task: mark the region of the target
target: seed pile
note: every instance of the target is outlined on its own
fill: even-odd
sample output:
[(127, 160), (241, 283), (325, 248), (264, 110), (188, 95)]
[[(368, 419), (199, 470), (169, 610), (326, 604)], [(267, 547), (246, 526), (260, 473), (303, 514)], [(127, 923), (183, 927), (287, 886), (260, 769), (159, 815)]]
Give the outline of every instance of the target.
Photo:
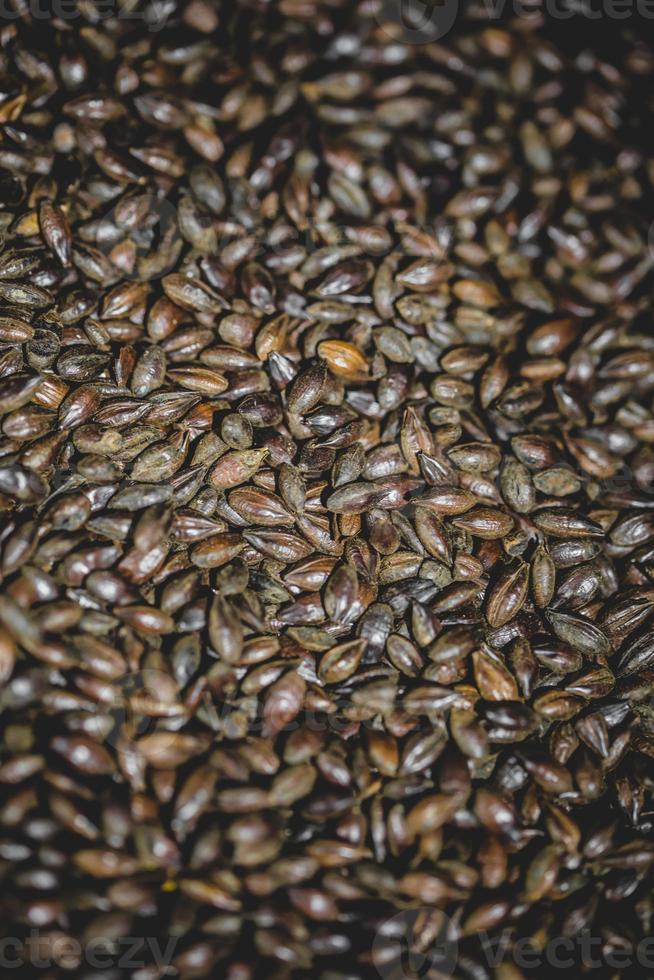
[[(103, 18), (81, 1), (73, 21), (33, 19), (28, 10), (0, 25), (0, 571), (0, 867), (3, 930), (20, 941), (24, 975), (64, 937), (174, 940), (170, 975), (186, 978), (400, 978), (396, 914), (421, 909), (412, 942), (423, 951), (444, 931), (458, 952), (448, 974), (472, 980), (516, 980), (531, 974), (510, 960), (514, 942), (594, 934), (605, 952), (630, 947), (653, 929), (654, 444), (651, 209), (654, 161), (646, 149), (652, 119), (653, 51), (629, 23), (613, 22), (607, 54), (549, 41), (547, 20), (492, 21), (472, 6), (441, 41), (408, 44), (385, 4), (339, 0), (282, 0), (278, 3), (192, 1), (125, 7), (132, 16)], [(141, 968), (96, 971), (80, 956), (52, 961), (40, 975), (150, 979), (165, 975), (144, 944)], [(488, 964), (478, 935), (506, 930), (506, 963)]]

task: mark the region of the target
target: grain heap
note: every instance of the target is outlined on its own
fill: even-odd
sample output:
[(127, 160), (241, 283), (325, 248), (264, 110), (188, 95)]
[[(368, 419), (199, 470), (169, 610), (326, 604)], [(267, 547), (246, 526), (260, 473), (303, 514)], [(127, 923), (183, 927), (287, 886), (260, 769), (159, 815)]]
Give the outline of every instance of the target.
[[(403, 978), (402, 928), (435, 977), (510, 980), (552, 974), (519, 966), (514, 944), (593, 933), (597, 956), (632, 947), (652, 929), (654, 682), (654, 332), (652, 328), (652, 49), (632, 22), (610, 22), (610, 43), (575, 47), (544, 17), (491, 20), (487, 10), (468, 7), (445, 37), (415, 43), (382, 0), (235, 0), (126, 4), (121, 16), (103, 16), (80, 0), (73, 15), (43, 21), (24, 3), (0, 25), (0, 693), (0, 869), (3, 925), (19, 977), (219, 977), (225, 980)], [(114, 942), (114, 966), (96, 969), (86, 949), (98, 937)], [(482, 934), (508, 940), (499, 966), (486, 956)], [(118, 962), (126, 936), (141, 940), (134, 969)], [(152, 955), (154, 939), (170, 951), (168, 975)], [(606, 966), (593, 977), (647, 976)], [(64, 956), (53, 947), (67, 937), (82, 949)]]

